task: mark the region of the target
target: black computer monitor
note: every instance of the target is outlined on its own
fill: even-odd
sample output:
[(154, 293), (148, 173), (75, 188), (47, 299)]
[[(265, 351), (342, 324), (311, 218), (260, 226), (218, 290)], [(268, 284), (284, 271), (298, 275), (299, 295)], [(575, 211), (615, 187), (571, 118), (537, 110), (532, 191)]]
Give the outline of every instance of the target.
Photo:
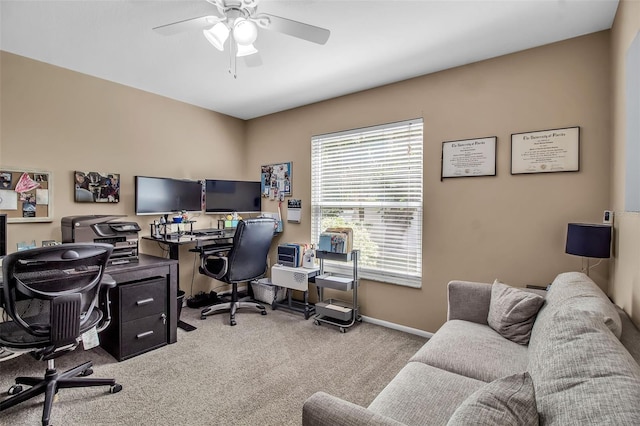
[(3, 256), (7, 255), (7, 218), (6, 214), (0, 214), (0, 256)]
[(135, 176), (135, 211), (136, 215), (169, 214), (184, 211), (193, 212), (202, 211), (202, 197), (203, 189), (201, 181), (175, 179), (171, 178)]
[(205, 184), (206, 213), (245, 212), (261, 212), (261, 182), (247, 181), (217, 180), (206, 179)]

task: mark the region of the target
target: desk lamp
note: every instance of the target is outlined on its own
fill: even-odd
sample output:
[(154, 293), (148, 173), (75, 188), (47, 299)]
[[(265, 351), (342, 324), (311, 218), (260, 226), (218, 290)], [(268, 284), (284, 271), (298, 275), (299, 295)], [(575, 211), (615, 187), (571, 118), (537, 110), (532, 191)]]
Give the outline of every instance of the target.
[[(569, 223), (568, 227), (565, 252), (573, 255), (582, 256), (582, 271), (588, 276), (591, 268), (598, 265), (602, 260), (591, 266), (589, 264), (589, 258), (597, 258), (601, 259), (610, 257), (611, 233), (611, 225), (575, 223)], [(585, 257), (586, 259), (586, 269), (585, 266)]]

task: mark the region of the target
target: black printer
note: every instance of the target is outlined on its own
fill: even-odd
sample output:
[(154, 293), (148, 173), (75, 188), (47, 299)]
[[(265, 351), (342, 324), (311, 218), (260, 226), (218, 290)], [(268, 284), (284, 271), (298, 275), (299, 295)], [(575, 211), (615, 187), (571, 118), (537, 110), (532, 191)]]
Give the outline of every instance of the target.
[(105, 243), (113, 245), (114, 249), (109, 260), (109, 264), (121, 264), (133, 262), (137, 262), (139, 258), (138, 253), (138, 233), (141, 229), (136, 222), (118, 221), (113, 221), (123, 216), (93, 215), (86, 215), (82, 216), (70, 216), (61, 218), (62, 238), (62, 243), (77, 243), (88, 242)]

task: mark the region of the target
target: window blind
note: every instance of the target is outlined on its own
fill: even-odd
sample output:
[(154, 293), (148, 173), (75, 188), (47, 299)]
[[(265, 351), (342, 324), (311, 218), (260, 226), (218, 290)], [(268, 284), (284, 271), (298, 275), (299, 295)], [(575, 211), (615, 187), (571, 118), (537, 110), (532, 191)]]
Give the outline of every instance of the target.
[[(316, 136), (312, 136), (312, 241), (318, 242), (321, 231), (330, 227), (352, 227), (354, 236), (353, 247), (360, 250), (359, 265), (359, 275), (364, 278), (415, 287), (421, 287), (422, 265), (423, 165), (423, 119), (415, 119), (406, 121)], [(333, 268), (342, 267), (336, 263)]]

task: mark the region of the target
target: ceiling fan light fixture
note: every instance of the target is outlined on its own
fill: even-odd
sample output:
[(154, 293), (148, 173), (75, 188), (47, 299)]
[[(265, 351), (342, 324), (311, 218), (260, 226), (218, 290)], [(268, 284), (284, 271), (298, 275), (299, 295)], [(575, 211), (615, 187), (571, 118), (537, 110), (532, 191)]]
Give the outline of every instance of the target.
[(237, 51), (236, 56), (239, 57), (248, 56), (253, 54), (258, 53), (258, 51), (254, 46), (253, 44), (246, 45), (238, 44), (237, 45)]
[(238, 18), (235, 22), (233, 28), (233, 36), (236, 41), (239, 45), (243, 45), (248, 46), (252, 44), (257, 38), (257, 27), (255, 23), (251, 21), (244, 18)]
[(203, 30), (203, 33), (207, 40), (216, 48), (221, 51), (224, 51), (224, 44), (229, 36), (229, 30), (225, 24), (221, 22), (219, 22), (212, 27), (213, 28)]

